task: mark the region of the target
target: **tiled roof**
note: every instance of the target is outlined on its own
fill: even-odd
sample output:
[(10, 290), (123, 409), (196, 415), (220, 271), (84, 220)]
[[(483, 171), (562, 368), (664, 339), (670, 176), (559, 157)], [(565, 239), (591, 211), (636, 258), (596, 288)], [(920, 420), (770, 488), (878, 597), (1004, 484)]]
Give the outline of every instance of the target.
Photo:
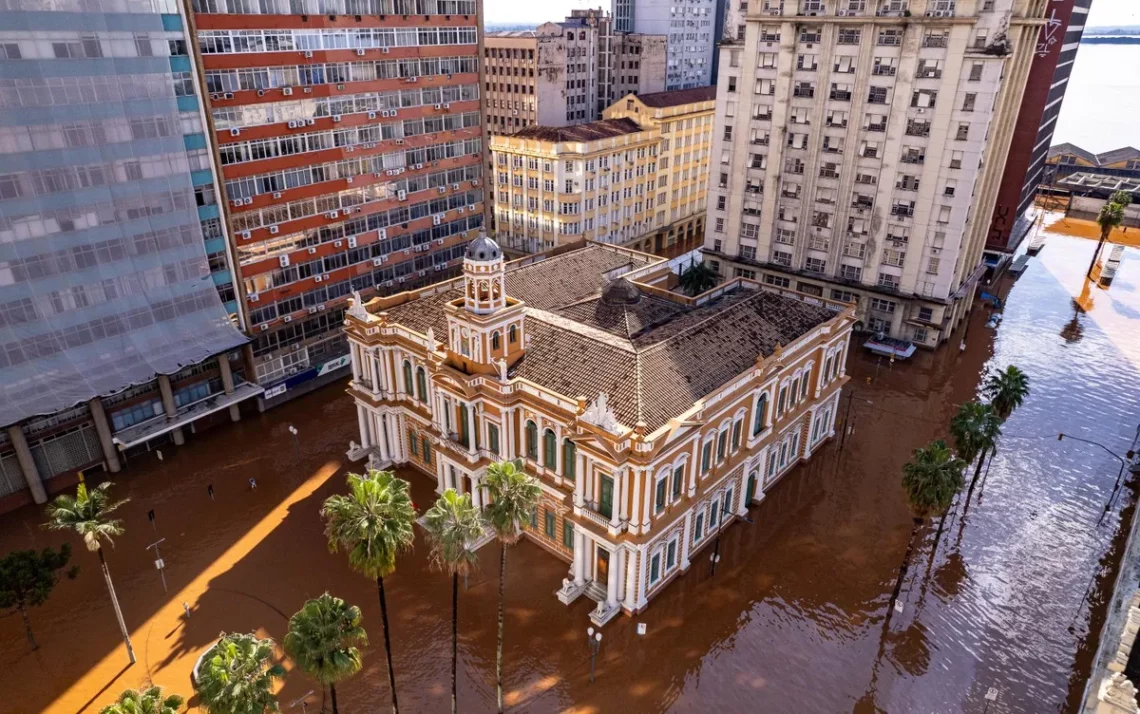
[(671, 107), (686, 104), (712, 101), (716, 100), (716, 86), (707, 86), (696, 88), (677, 90), (648, 94), (638, 95), (638, 99), (648, 107), (657, 108)]
[(1069, 154), (1077, 156), (1095, 166), (1102, 167), (1118, 162), (1140, 157), (1140, 150), (1130, 146), (1123, 147), (1098, 154), (1093, 153), (1071, 143), (1066, 142), (1050, 147), (1047, 154), (1049, 158), (1061, 155)]
[(1069, 154), (1075, 155), (1095, 165), (1098, 165), (1098, 160), (1096, 155), (1070, 143), (1064, 143), (1049, 147), (1048, 157), (1052, 157), (1060, 155)]
[(1101, 166), (1106, 166), (1110, 164), (1135, 158), (1140, 157), (1140, 150), (1129, 146), (1098, 154), (1097, 158)]
[(532, 139), (555, 142), (583, 142), (609, 138), (640, 132), (642, 128), (633, 120), (626, 118), (621, 119), (603, 120), (573, 126), (563, 127), (531, 126), (525, 127), (514, 133), (512, 137), (517, 138)]

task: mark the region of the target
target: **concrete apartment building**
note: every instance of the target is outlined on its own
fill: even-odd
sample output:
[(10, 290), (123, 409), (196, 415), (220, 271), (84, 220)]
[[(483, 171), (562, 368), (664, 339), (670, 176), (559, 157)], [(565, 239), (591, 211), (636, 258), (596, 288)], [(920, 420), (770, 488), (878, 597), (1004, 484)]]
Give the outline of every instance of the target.
[(483, 54), (488, 132), (506, 135), (531, 126), (563, 127), (597, 120), (604, 108), (626, 94), (659, 92), (664, 89), (666, 37), (615, 32), (609, 14), (592, 10), (574, 10), (564, 22), (543, 24), (533, 31), (494, 32), (487, 35)]
[(1039, 185), (1044, 182), (1044, 174), (1053, 136), (1092, 0), (1053, 0), (1047, 7), (1044, 24), (1036, 37), (1034, 54), (1012, 138), (986, 240), (986, 250), (994, 255), (990, 260), (994, 262), (998, 254), (1013, 253), (1032, 226), (1032, 219), (1027, 213), (1033, 204)]
[(712, 84), (715, 80), (717, 42), (721, 39), (722, 29), (725, 24), (725, 0), (614, 0), (612, 7), (615, 25), (619, 31), (666, 36), (668, 43), (665, 80), (665, 90), (693, 88)]
[(0, 176), (0, 512), (34, 502), (75, 484), (77, 471), (119, 471), (134, 453), (168, 441), (182, 445), (188, 433), (214, 421), (239, 418), (239, 404), (262, 391), (246, 380), (252, 371), (237, 324), (241, 325), (213, 155), (208, 148), (199, 77), (190, 53), (192, 38), (179, 2), (64, 2), (35, 6), (10, 3), (0, 10)]
[(726, 277), (741, 276), (857, 304), (858, 327), (932, 347), (941, 343), (966, 312), (982, 269), (982, 251), (1024, 87), (1048, 2), (1042, 0), (802, 0), (793, 2), (764, 1), (749, 5), (744, 42), (723, 45), (705, 247), (707, 259)]
[(210, 116), (228, 202), (227, 211), (240, 272), (239, 301), (251, 335), (254, 375), (265, 390), (262, 406), (274, 404), (343, 376), (348, 371), (348, 347), (340, 328), (349, 292), (386, 293), (435, 282), (457, 273), (465, 245), (483, 225), (483, 150), (480, 69), (481, 4), (476, 0), (322, 0), (247, 2), (240, 0), (194, 0), (194, 31), (209, 97)]
[(509, 136), (491, 136), (491, 151), (494, 168), (492, 201), (498, 239), (511, 253), (532, 253), (587, 239), (607, 243), (635, 246), (648, 252), (673, 255), (700, 245), (703, 234), (705, 201), (715, 105), (715, 87), (625, 97), (604, 111), (604, 120), (568, 127), (529, 127)]
[(541, 500), (525, 530), (525, 536), (568, 564), (568, 574), (554, 595), (567, 604), (583, 596), (596, 603), (589, 618), (599, 626), (623, 613), (636, 614), (704, 556), (727, 519), (744, 518), (777, 482), (833, 435), (853, 317), (850, 306), (739, 278), (693, 299), (667, 289), (684, 257), (672, 261), (613, 246), (586, 242), (508, 264), (494, 241), (481, 237), (468, 246), (462, 279), (351, 305), (344, 328), (351, 345), (353, 378), (348, 390), (356, 402), (360, 437), (348, 456), (377, 468), (410, 464), (436, 483), (438, 493), (452, 487), (483, 508), (482, 479), (490, 463), (518, 459), (542, 487)]

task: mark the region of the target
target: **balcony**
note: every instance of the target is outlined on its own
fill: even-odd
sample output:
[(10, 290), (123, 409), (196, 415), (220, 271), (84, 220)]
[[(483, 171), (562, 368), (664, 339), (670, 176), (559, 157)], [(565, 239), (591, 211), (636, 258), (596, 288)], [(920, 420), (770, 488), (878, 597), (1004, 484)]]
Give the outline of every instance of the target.
[(914, 212), (913, 207), (902, 205), (894, 205), (891, 209), (891, 215), (899, 217), (912, 217)]
[(877, 132), (881, 133), (886, 131), (887, 125), (885, 121), (881, 123), (871, 123), (866, 125), (865, 130), (871, 132)]
[(909, 136), (922, 137), (929, 137), (930, 131), (930, 124), (925, 122), (921, 123), (915, 122), (908, 122), (905, 133)]
[(900, 160), (902, 163), (919, 165), (924, 164), (925, 158), (925, 154), (904, 154)]
[(896, 67), (889, 65), (874, 65), (872, 74), (875, 76), (895, 76), (897, 71)]
[(814, 88), (809, 86), (797, 86), (793, 92), (793, 97), (808, 98), (814, 98)]
[(829, 95), (830, 99), (838, 101), (850, 101), (852, 96), (850, 91), (842, 90), (832, 90)]
[(606, 530), (610, 527), (613, 505), (602, 503), (597, 501), (585, 500), (581, 511), (581, 515), (588, 520), (597, 524)]

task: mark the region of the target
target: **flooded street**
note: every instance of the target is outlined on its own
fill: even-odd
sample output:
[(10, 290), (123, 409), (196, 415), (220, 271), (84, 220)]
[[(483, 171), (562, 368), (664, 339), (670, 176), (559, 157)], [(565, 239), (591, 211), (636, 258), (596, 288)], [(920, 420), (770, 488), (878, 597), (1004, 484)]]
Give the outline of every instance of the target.
[[(1020, 280), (999, 286), (1008, 308), (997, 332), (984, 326), (988, 311), (977, 304), (962, 353), (955, 344), (894, 366), (853, 349), (849, 434), (842, 449), (837, 438), (778, 484), (749, 517), (724, 531), (716, 575), (704, 555), (636, 618), (620, 617), (605, 627), (596, 683), (590, 684), (586, 631), (591, 603), (584, 598), (566, 608), (553, 596), (569, 566), (525, 541), (509, 551), (505, 675), (510, 712), (984, 712), (987, 688), (999, 690), (989, 713), (1072, 712), (1082, 693), (1104, 608), (1086, 605), (1109, 582), (1102, 566), (1133, 493), (1124, 490), (1100, 525), (1120, 464), (1095, 446), (1056, 439), (1059, 431), (1104, 443), (1119, 454), (1128, 449), (1140, 418), (1140, 249), (1129, 249), (1112, 289), (1087, 288), (1082, 279), (1094, 246), (1090, 240), (1054, 235)], [(190, 667), (224, 629), (283, 637), (288, 617), (309, 598), (327, 590), (362, 608), (370, 640), (362, 673), (337, 688), (342, 712), (375, 712), (388, 703), (375, 586), (349, 569), (344, 554), (328, 554), (317, 509), (326, 496), (342, 491), (347, 442), (358, 437), (352, 400), (333, 386), (273, 411), (192, 437), (190, 448), (164, 447), (165, 459), (137, 458), (119, 480), (117, 494), (133, 499), (121, 512), (128, 531), (107, 555), (140, 661), (129, 669), (95, 557), (72, 540), (80, 576), (60, 583), (48, 604), (29, 613), (42, 649), (28, 653), (19, 616), (0, 618), (0, 712), (96, 712), (125, 688), (151, 681), (188, 696)], [(1032, 394), (1005, 425), (997, 456), (966, 514), (951, 519), (931, 564), (932, 527), (917, 552), (871, 688), (887, 601), (909, 537), (910, 519), (900, 484), (901, 468), (914, 448), (945, 435), (956, 406), (975, 397), (984, 369), (1016, 364), (1030, 376)], [(386, 582), (401, 708), (406, 712), (440, 712), (449, 706), (450, 589), (447, 576), (430, 570), (421, 532), (414, 549)], [(460, 593), (460, 710), (493, 712), (498, 550), (490, 545), (480, 552), (483, 568)], [(66, 535), (41, 530), (42, 510), (28, 508), (0, 517), (0, 552), (64, 542)], [(319, 688), (297, 671), (289, 673), (280, 697), (283, 711), (312, 689), (309, 712), (320, 703)], [(408, 469), (418, 511), (430, 505), (435, 479)], [(168, 596), (144, 548), (164, 536)]]

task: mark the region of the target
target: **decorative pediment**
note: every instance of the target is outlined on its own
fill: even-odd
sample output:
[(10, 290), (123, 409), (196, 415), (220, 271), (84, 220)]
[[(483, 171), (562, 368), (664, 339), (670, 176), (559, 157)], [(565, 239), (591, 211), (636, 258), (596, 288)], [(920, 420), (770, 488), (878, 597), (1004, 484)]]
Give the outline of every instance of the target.
[(600, 392), (598, 396), (579, 417), (583, 421), (594, 425), (609, 433), (615, 434), (620, 433), (620, 426), (615, 414), (608, 404), (608, 395)]

